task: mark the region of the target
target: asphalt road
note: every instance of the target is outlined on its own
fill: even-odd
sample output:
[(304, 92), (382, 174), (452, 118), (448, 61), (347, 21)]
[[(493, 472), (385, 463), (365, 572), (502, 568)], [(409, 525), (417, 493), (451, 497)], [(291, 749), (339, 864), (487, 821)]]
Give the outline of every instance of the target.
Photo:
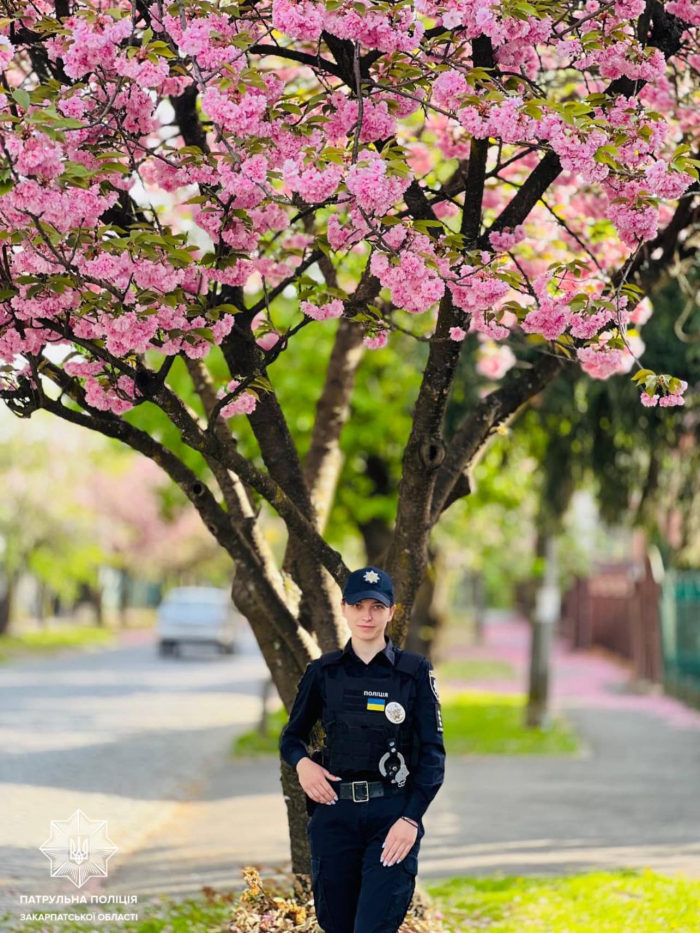
[[(49, 837), (51, 820), (67, 820), (79, 808), (92, 820), (106, 820), (109, 837), (118, 849), (107, 864), (110, 873), (120, 867), (173, 817), (182, 801), (196, 797), (213, 766), (225, 759), (233, 737), (256, 722), (261, 710), (260, 693), (267, 669), (248, 629), (244, 630), (240, 654), (225, 656), (203, 647), (186, 647), (179, 658), (159, 658), (150, 632), (128, 632), (129, 645), (80, 653), (72, 651), (32, 660), (16, 661), (0, 666), (0, 913), (18, 909), (20, 894), (45, 895), (78, 891), (68, 880), (50, 877), (50, 862), (39, 848)], [(101, 885), (95, 879), (80, 891), (97, 890)]]

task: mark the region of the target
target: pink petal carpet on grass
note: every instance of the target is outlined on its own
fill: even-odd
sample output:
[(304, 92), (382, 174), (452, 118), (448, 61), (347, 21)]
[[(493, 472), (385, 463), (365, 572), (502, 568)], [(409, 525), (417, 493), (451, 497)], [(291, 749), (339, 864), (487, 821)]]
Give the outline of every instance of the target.
[[(645, 694), (635, 692), (632, 686), (631, 665), (623, 659), (619, 659), (601, 649), (572, 650), (561, 636), (555, 636), (553, 643), (551, 693), (554, 708), (569, 706), (634, 710), (660, 717), (674, 727), (700, 729), (700, 711), (662, 693), (660, 688)], [(511, 694), (527, 692), (530, 639), (530, 627), (527, 620), (514, 616), (505, 621), (487, 623), (484, 627), (484, 640), (483, 645), (453, 648), (449, 655), (449, 661), (470, 660), (494, 660), (509, 663), (515, 672), (512, 678), (469, 680), (448, 680), (449, 685), (459, 689)]]

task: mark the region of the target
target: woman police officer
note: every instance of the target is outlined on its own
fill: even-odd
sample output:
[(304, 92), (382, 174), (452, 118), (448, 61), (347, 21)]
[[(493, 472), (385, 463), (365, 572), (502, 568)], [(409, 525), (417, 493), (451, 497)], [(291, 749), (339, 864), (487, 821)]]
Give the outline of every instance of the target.
[[(307, 827), (311, 852), (312, 886), (317, 919), (325, 933), (396, 933), (407, 912), (415, 887), (419, 846), (425, 831), (421, 819), (443, 782), (445, 755), (440, 704), (431, 663), (422, 655), (397, 648), (384, 632), (396, 609), (391, 578), (384, 571), (371, 565), (351, 573), (343, 590), (342, 610), (352, 635), (343, 649), (328, 652), (307, 665), (287, 724), (280, 739), (280, 754), (297, 771), (311, 817)], [(326, 734), (325, 747), (310, 757), (307, 748), (312, 727), (320, 717)]]

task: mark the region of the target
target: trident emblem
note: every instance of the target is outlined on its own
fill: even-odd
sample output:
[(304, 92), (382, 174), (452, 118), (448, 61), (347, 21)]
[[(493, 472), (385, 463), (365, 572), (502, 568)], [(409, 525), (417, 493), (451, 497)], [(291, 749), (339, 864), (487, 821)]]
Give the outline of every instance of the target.
[(89, 837), (85, 836), (82, 846), (81, 845), (80, 836), (75, 838), (71, 837), (69, 841), (69, 860), (74, 862), (79, 865), (81, 864), (89, 858)]

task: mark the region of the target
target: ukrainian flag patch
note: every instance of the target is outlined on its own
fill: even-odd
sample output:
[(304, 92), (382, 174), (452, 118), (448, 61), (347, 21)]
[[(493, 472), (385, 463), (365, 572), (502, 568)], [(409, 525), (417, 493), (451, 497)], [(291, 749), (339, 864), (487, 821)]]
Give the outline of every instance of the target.
[(367, 710), (374, 710), (384, 712), (386, 703), (386, 699), (378, 697), (367, 697)]

